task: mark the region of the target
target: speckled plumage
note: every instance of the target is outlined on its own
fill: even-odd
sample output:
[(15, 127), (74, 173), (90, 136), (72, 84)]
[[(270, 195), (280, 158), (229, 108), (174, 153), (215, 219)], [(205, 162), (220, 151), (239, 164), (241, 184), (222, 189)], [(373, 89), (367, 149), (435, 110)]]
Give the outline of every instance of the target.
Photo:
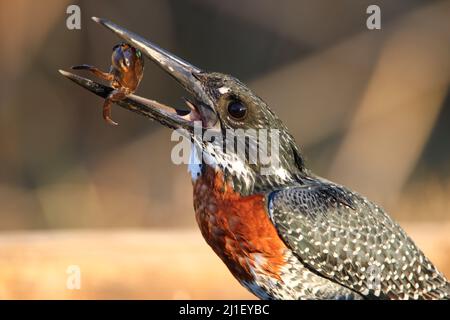
[[(220, 118), (216, 130), (243, 128), (250, 129), (275, 129), (280, 131), (280, 151), (278, 155), (279, 167), (270, 175), (261, 174), (261, 164), (253, 164), (232, 154), (227, 153), (222, 149), (223, 141), (195, 141), (203, 151), (205, 157), (211, 159), (210, 166), (195, 166), (193, 180), (201, 179), (207, 167), (222, 175), (224, 184), (241, 197), (260, 195), (266, 198), (266, 214), (277, 231), (277, 235), (285, 245), (282, 257), (284, 265), (276, 277), (263, 271), (269, 267), (259, 268), (257, 259), (251, 250), (242, 255), (249, 259), (251, 280), (237, 278), (243, 285), (260, 298), (269, 299), (449, 299), (450, 285), (445, 278), (423, 254), (401, 228), (380, 207), (358, 194), (315, 175), (306, 168), (298, 146), (284, 125), (262, 100), (234, 78), (215, 73), (209, 75), (207, 86), (213, 100), (221, 101), (215, 106)], [(247, 104), (251, 116), (241, 123), (227, 120), (221, 107), (223, 98), (231, 94)], [(223, 219), (235, 220), (235, 214), (225, 208), (222, 214)], [(226, 246), (220, 248), (211, 245), (219, 256), (228, 254)], [(244, 225), (254, 223), (248, 214), (238, 222)], [(253, 241), (238, 232), (236, 238), (243, 243)], [(249, 144), (247, 150), (256, 147)], [(228, 266), (230, 262), (223, 259)]]
[(228, 267), (230, 271), (242, 285), (262, 299), (362, 299), (361, 295), (341, 285), (334, 283), (310, 270), (303, 264), (279, 235), (279, 231), (269, 218), (267, 211), (267, 202), (263, 194), (257, 194), (246, 196), (242, 196), (232, 188), (230, 182), (226, 182), (222, 171), (207, 165), (203, 165), (198, 176), (194, 180), (194, 206), (196, 214), (196, 218), (203, 236), (207, 242)]
[[(193, 95), (189, 113), (174, 109), (154, 101), (131, 95), (117, 103), (125, 108), (156, 120), (173, 129), (187, 129), (195, 145), (202, 149), (201, 153), (193, 154), (192, 158), (202, 157), (207, 163), (193, 163), (189, 166), (194, 187), (194, 204), (197, 222), (206, 241), (226, 264), (238, 281), (257, 296), (265, 299), (449, 299), (450, 287), (448, 282), (397, 224), (382, 209), (359, 194), (314, 175), (306, 167), (299, 148), (285, 126), (265, 102), (238, 80), (229, 75), (205, 72), (130, 32), (110, 22), (94, 18), (138, 49), (176, 79)], [(276, 163), (251, 162), (224, 149), (226, 131), (239, 129), (250, 130), (277, 130), (279, 134), (279, 151), (272, 155)], [(66, 72), (61, 72), (67, 77), (102, 97), (107, 97), (113, 89)], [(201, 122), (201, 130), (224, 134), (211, 142), (195, 135), (194, 122)], [(236, 144), (245, 147), (246, 154), (261, 148), (261, 144), (237, 140)], [(264, 166), (274, 169), (270, 175), (261, 173)], [(237, 105), (238, 114), (229, 110)], [(272, 145), (273, 141), (268, 141), (267, 151)]]
[(291, 250), (287, 249), (284, 254), (285, 264), (280, 274), (280, 279), (276, 279), (267, 274), (262, 270), (253, 270), (254, 280), (251, 282), (241, 281), (241, 284), (261, 299), (270, 300), (316, 300), (320, 299), (343, 300), (359, 300), (364, 298), (358, 293), (318, 275), (306, 267)]
[(450, 286), (444, 277), (423, 254), (401, 228), (379, 207), (360, 195), (343, 187), (317, 179), (309, 178), (301, 185), (288, 187), (269, 194), (269, 213), (280, 235), (297, 258), (309, 269), (330, 280), (330, 284), (336, 283), (346, 287), (368, 298), (395, 299), (449, 299)]

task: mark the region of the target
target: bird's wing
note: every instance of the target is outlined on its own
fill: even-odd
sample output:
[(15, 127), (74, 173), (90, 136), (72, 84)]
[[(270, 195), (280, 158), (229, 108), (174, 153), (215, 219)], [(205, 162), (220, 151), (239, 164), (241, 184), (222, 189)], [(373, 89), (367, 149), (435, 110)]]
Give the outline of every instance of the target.
[(368, 297), (399, 299), (408, 298), (449, 298), (449, 284), (400, 227), (379, 207), (363, 197), (340, 186), (329, 183), (310, 182), (306, 185), (292, 187), (270, 193), (268, 197), (268, 203), (270, 216), (281, 237), (287, 245), (307, 267), (319, 274)]

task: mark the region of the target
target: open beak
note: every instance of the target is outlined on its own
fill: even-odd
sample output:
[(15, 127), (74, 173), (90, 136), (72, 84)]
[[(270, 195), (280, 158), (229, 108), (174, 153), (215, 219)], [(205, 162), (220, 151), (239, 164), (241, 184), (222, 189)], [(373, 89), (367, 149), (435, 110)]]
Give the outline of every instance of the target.
[[(214, 109), (214, 105), (204, 89), (207, 74), (203, 72), (198, 68), (139, 36), (109, 21), (93, 17), (94, 21), (106, 27), (132, 46), (138, 49), (145, 55), (180, 83), (186, 91), (192, 95), (193, 99), (184, 99), (189, 109), (190, 110), (180, 110), (163, 104), (159, 102), (132, 94), (128, 96), (117, 104), (124, 108), (151, 118), (173, 129), (182, 128), (192, 130), (195, 122), (200, 121), (203, 128), (211, 128), (217, 121), (217, 115)], [(112, 88), (68, 72), (60, 70), (61, 74), (78, 84), (101, 97), (105, 98), (112, 92)]]

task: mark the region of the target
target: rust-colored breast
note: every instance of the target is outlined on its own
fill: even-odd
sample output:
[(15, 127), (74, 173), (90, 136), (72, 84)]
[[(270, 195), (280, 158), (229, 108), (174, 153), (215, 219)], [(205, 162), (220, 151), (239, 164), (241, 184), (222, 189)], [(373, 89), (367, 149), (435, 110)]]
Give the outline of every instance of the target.
[(253, 280), (252, 272), (262, 272), (280, 280), (279, 270), (284, 264), (284, 254), (286, 247), (279, 237), (275, 228), (270, 220), (266, 210), (264, 195), (254, 195), (242, 197), (231, 188), (229, 184), (224, 183), (222, 174), (207, 166), (204, 172), (194, 183), (194, 206), (197, 220), (203, 236), (207, 242), (225, 263), (236, 278), (241, 281), (249, 281)]

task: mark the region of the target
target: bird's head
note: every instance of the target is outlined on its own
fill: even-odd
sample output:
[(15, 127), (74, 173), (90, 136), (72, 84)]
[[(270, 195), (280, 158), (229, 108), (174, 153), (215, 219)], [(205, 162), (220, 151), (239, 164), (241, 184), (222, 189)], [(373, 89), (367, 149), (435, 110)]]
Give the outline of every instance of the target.
[[(305, 169), (298, 147), (284, 125), (266, 103), (244, 84), (234, 77), (221, 73), (204, 71), (181, 59), (137, 35), (111, 22), (102, 19), (92, 18), (97, 22), (105, 26), (154, 62), (181, 84), (191, 96), (185, 100), (188, 110), (171, 107), (156, 101), (132, 95), (117, 104), (150, 117), (166, 126), (179, 131), (194, 142), (193, 147), (196, 148), (195, 159), (191, 157), (190, 161), (196, 164), (212, 166), (222, 171), (225, 177), (233, 186), (235, 190), (245, 194), (281, 186), (301, 177)], [(102, 95), (97, 88), (95, 93)], [(73, 80), (80, 82), (69, 76)]]
[[(195, 68), (195, 72), (189, 71), (193, 76), (190, 82), (183, 87), (191, 93), (192, 98), (185, 101), (189, 108), (188, 113), (184, 113), (174, 108), (171, 116), (176, 128), (183, 128), (193, 138), (196, 158), (190, 158), (190, 162), (199, 163), (199, 157), (203, 165), (209, 165), (221, 170), (225, 177), (233, 186), (235, 190), (245, 194), (269, 189), (289, 183), (296, 179), (304, 173), (304, 167), (303, 160), (294, 139), (282, 122), (263, 100), (239, 80), (229, 75), (215, 72), (205, 72)], [(193, 172), (193, 179), (197, 178)]]

